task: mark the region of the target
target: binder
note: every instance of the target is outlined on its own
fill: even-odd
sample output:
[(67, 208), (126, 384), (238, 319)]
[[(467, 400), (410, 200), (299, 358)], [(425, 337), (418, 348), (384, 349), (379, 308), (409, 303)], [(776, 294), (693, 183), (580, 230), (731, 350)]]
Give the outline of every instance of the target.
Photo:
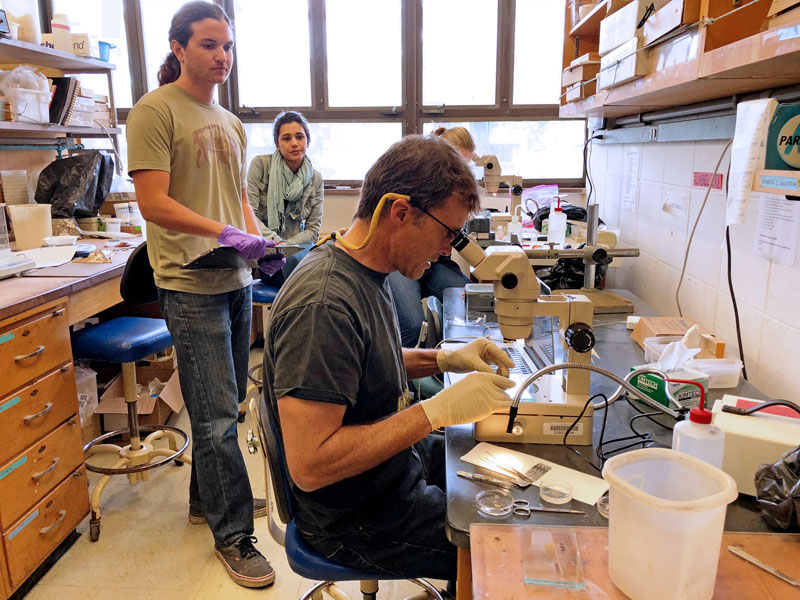
[(51, 101), (49, 111), (49, 119), (51, 123), (60, 124), (64, 124), (71, 106), (74, 106), (75, 99), (77, 94), (76, 90), (78, 82), (77, 78), (73, 77), (51, 77), (52, 81), (56, 88)]

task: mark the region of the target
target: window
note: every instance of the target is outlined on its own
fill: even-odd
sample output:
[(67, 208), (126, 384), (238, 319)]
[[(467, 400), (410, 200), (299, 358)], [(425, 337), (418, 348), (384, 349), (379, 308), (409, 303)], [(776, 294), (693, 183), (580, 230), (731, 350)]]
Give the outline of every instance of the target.
[(514, 104), (558, 104), (561, 91), (562, 54), (565, 12), (563, 2), (556, 2), (552, 0), (516, 0), (513, 100)]
[[(376, 158), (382, 154), (390, 145), (402, 137), (401, 125), (396, 123), (347, 123), (324, 122), (309, 124), (310, 140), (308, 151), (308, 156), (316, 169), (320, 172), (327, 183), (332, 180), (341, 180), (346, 181), (361, 180)], [(247, 164), (257, 155), (273, 153), (275, 149), (271, 124), (245, 124), (248, 140)]]
[(450, 0), (425, 0), (423, 6), (422, 46), (423, 50), (422, 96), (424, 105), (495, 105), (495, 86), (496, 74), (498, 6), (497, 0), (464, 0), (454, 3)]
[[(401, 5), (399, 0), (382, 0), (378, 2), (364, 2), (360, 0), (326, 0), (327, 77), (329, 106), (335, 107), (377, 106), (392, 107), (402, 104), (402, 89)], [(373, 25), (359, 28), (355, 36), (353, 30), (354, 14), (360, 23)]]
[[(585, 125), (583, 121), (494, 121), (490, 122), (428, 123), (423, 126), (424, 133), (430, 133), (439, 126), (451, 127), (460, 126), (468, 128), (476, 143), (476, 153), (480, 155), (491, 154), (497, 156), (504, 174), (519, 175), (527, 179), (580, 179), (583, 175), (582, 150), (585, 137)], [(482, 168), (475, 168), (476, 177), (482, 177)]]
[[(131, 81), (128, 56), (128, 46), (124, 21), (122, 0), (53, 0), (53, 12), (69, 15), (72, 33), (87, 33), (114, 45), (109, 60), (117, 67), (112, 73), (112, 84), (114, 88), (114, 97), (116, 106), (128, 107), (132, 106)], [(108, 94), (108, 81), (105, 75), (82, 74), (77, 76), (83, 85), (100, 94)]]
[(233, 3), (236, 34), (237, 80), (240, 106), (273, 107), (311, 107), (309, 27), (309, 14), (307, 1), (263, 0), (256, 2), (249, 0), (237, 0)]

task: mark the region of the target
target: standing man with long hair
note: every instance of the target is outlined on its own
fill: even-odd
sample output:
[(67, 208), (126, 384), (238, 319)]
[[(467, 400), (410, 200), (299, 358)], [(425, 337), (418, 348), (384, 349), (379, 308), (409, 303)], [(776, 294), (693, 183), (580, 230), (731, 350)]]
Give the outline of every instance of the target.
[(274, 243), (261, 236), (246, 194), (246, 137), (240, 120), (214, 102), (214, 88), (226, 80), (232, 64), (233, 34), (227, 14), (215, 4), (199, 1), (186, 3), (174, 14), (169, 32), (171, 50), (159, 73), (159, 88), (143, 96), (129, 114), (127, 124), (129, 171), (133, 178), (140, 210), (147, 223), (148, 255), (154, 271), (161, 309), (176, 348), (181, 388), (191, 422), (193, 444), (188, 516), (192, 523), (207, 522), (215, 541), (215, 553), (236, 583), (248, 587), (263, 587), (274, 582), (274, 569), (254, 545), (254, 510), (260, 517), (267, 513), (264, 500), (254, 500), (237, 437), (238, 404), (245, 396), (251, 322), (251, 270), (246, 268), (205, 271), (182, 270), (182, 265), (219, 245), (234, 247), (245, 259), (260, 259)]

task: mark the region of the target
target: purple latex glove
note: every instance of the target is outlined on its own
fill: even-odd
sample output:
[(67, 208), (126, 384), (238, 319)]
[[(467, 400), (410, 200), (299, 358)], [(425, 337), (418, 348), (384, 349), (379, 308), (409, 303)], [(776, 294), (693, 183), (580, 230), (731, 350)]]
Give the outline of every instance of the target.
[(218, 237), (218, 241), (221, 245), (233, 247), (237, 250), (242, 257), (246, 259), (258, 259), (265, 256), (267, 248), (275, 245), (273, 241), (265, 239), (259, 235), (252, 235), (229, 225), (227, 225)]
[(263, 261), (259, 263), (259, 268), (265, 275), (272, 276), (278, 272), (286, 263), (286, 257), (284, 256), (279, 259), (276, 259), (267, 261)]

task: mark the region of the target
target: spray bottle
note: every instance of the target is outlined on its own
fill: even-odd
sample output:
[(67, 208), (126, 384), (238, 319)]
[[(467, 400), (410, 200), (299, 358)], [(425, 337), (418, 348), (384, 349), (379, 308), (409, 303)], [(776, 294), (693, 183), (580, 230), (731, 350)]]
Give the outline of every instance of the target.
[(565, 242), (566, 232), (566, 215), (560, 207), (560, 196), (557, 200), (557, 206), (551, 209), (548, 221), (547, 242), (562, 246)]
[(696, 384), (700, 389), (700, 406), (691, 409), (688, 421), (684, 420), (676, 424), (673, 429), (672, 449), (688, 454), (700, 459), (717, 468), (722, 468), (725, 439), (724, 431), (712, 424), (712, 412), (705, 408), (705, 391), (699, 383), (688, 380), (679, 380), (667, 379), (668, 382)]

